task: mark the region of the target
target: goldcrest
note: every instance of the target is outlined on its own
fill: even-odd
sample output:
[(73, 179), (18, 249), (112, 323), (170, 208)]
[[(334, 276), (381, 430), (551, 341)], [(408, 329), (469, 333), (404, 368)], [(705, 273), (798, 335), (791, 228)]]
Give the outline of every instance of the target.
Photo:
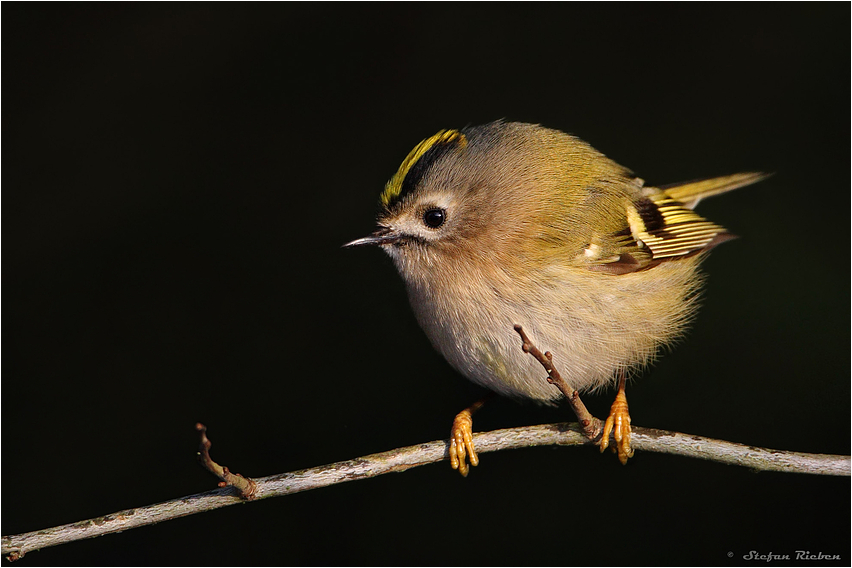
[(499, 121), (481, 126), (442, 131), (416, 145), (383, 189), (377, 231), (346, 246), (377, 245), (389, 254), (405, 282), (413, 311), (432, 344), (457, 371), (476, 383), (503, 395), (549, 403), (563, 395), (544, 379), (540, 363), (522, 351), (513, 325), (520, 324), (541, 349), (551, 351), (562, 375), (573, 389), (581, 392), (607, 385), (653, 359), (659, 349), (679, 336), (694, 315), (702, 279), (697, 268), (706, 251), (733, 236), (722, 227), (702, 218), (692, 210), (700, 199), (759, 181), (765, 174), (749, 173), (651, 188), (633, 174), (576, 137), (537, 125)]

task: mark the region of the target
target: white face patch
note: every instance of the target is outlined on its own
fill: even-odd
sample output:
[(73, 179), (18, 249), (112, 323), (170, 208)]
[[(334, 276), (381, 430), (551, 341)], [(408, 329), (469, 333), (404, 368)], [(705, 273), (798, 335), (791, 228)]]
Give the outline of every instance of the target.
[(600, 253), (600, 247), (596, 244), (590, 244), (585, 250), (584, 248), (584, 253), (585, 257), (591, 259), (595, 259), (599, 257)]
[(421, 206), (428, 205), (429, 208), (435, 207), (447, 210), (455, 206), (458, 199), (448, 191), (446, 192), (442, 192), (432, 191), (419, 199), (418, 202)]

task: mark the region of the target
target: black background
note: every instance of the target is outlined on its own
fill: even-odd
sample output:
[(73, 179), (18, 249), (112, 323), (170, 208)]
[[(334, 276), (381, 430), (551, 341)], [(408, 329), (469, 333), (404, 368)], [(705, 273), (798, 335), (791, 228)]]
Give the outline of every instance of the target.
[[(341, 244), (372, 231), (379, 191), (411, 147), (438, 130), (507, 117), (573, 132), (653, 184), (756, 169), (777, 173), (767, 182), (703, 203), (699, 211), (742, 237), (715, 250), (704, 266), (709, 276), (701, 314), (687, 338), (628, 389), (634, 424), (804, 452), (850, 453), (849, 198), (849, 4), (684, 5), (88, 4), (3, 4), (3, 327), (2, 532), (8, 536), (211, 489), (216, 480), (195, 465), (195, 421), (207, 423), (217, 460), (248, 476), (270, 475), (446, 437), (453, 415), (482, 394), (436, 355), (411, 315), (401, 280), (379, 250), (341, 250)], [(20, 565), (97, 564), (420, 564), (455, 565), (743, 564), (747, 552), (790, 554), (803, 550), (849, 557), (849, 479), (765, 473), (672, 456), (640, 453), (625, 467), (591, 449), (540, 448), (485, 455), (466, 480), (443, 464), (223, 510), (29, 554)], [(498, 400), (476, 417), (479, 430), (572, 419), (570, 413)], [(586, 400), (594, 414), (606, 413), (612, 392)]]

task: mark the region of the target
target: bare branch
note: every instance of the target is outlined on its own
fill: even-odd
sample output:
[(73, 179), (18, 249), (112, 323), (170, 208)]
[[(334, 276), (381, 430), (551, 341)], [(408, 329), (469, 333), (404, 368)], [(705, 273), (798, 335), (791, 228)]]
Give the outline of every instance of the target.
[[(840, 476), (850, 476), (850, 456), (800, 453), (772, 450), (662, 430), (634, 427), (632, 446), (639, 450), (680, 455), (746, 467), (756, 470)], [(121, 511), (93, 519), (23, 534), (2, 537), (2, 555), (14, 560), (33, 550), (127, 530), (227, 506), (246, 502), (235, 488), (230, 486), (149, 506)], [(392, 472), (400, 472), (415, 467), (448, 459), (448, 440), (438, 440), (323, 466), (256, 479), (255, 500), (292, 494), (348, 481), (368, 478)], [(552, 445), (569, 446), (594, 445), (586, 437), (578, 423), (553, 424), (498, 430), (474, 435), (474, 442), (479, 453), (527, 447)]]

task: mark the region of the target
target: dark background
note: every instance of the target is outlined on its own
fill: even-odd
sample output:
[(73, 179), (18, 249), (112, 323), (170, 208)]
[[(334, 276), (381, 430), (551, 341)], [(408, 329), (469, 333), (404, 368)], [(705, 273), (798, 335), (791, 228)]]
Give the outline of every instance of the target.
[[(215, 459), (250, 477), (289, 471), (445, 437), (455, 413), (483, 394), (452, 370), (431, 348), (410, 312), (403, 286), (388, 258), (376, 250), (341, 250), (340, 245), (373, 230), (378, 194), (412, 146), (438, 130), (498, 119), (535, 122), (574, 133), (654, 184), (749, 170), (776, 172), (767, 182), (703, 203), (699, 211), (742, 237), (715, 250), (704, 266), (709, 276), (701, 314), (686, 339), (628, 389), (634, 423), (792, 451), (850, 453), (849, 133), (849, 4), (684, 5), (87, 4), (3, 4), (3, 237), (2, 532), (8, 536), (212, 489), (216, 480), (195, 464), (195, 421), (209, 425)], [(849, 564), (849, 479), (765, 473), (672, 456), (640, 453), (626, 466), (589, 448), (540, 448), (485, 455), (466, 480), (443, 464), (237, 507), (32, 553), (20, 565), (234, 564), (641, 565), (743, 564), (747, 552), (839, 554)], [(497, 400), (476, 417), (479, 430), (572, 419), (570, 413)], [(612, 392), (586, 399), (594, 414), (606, 413)]]

